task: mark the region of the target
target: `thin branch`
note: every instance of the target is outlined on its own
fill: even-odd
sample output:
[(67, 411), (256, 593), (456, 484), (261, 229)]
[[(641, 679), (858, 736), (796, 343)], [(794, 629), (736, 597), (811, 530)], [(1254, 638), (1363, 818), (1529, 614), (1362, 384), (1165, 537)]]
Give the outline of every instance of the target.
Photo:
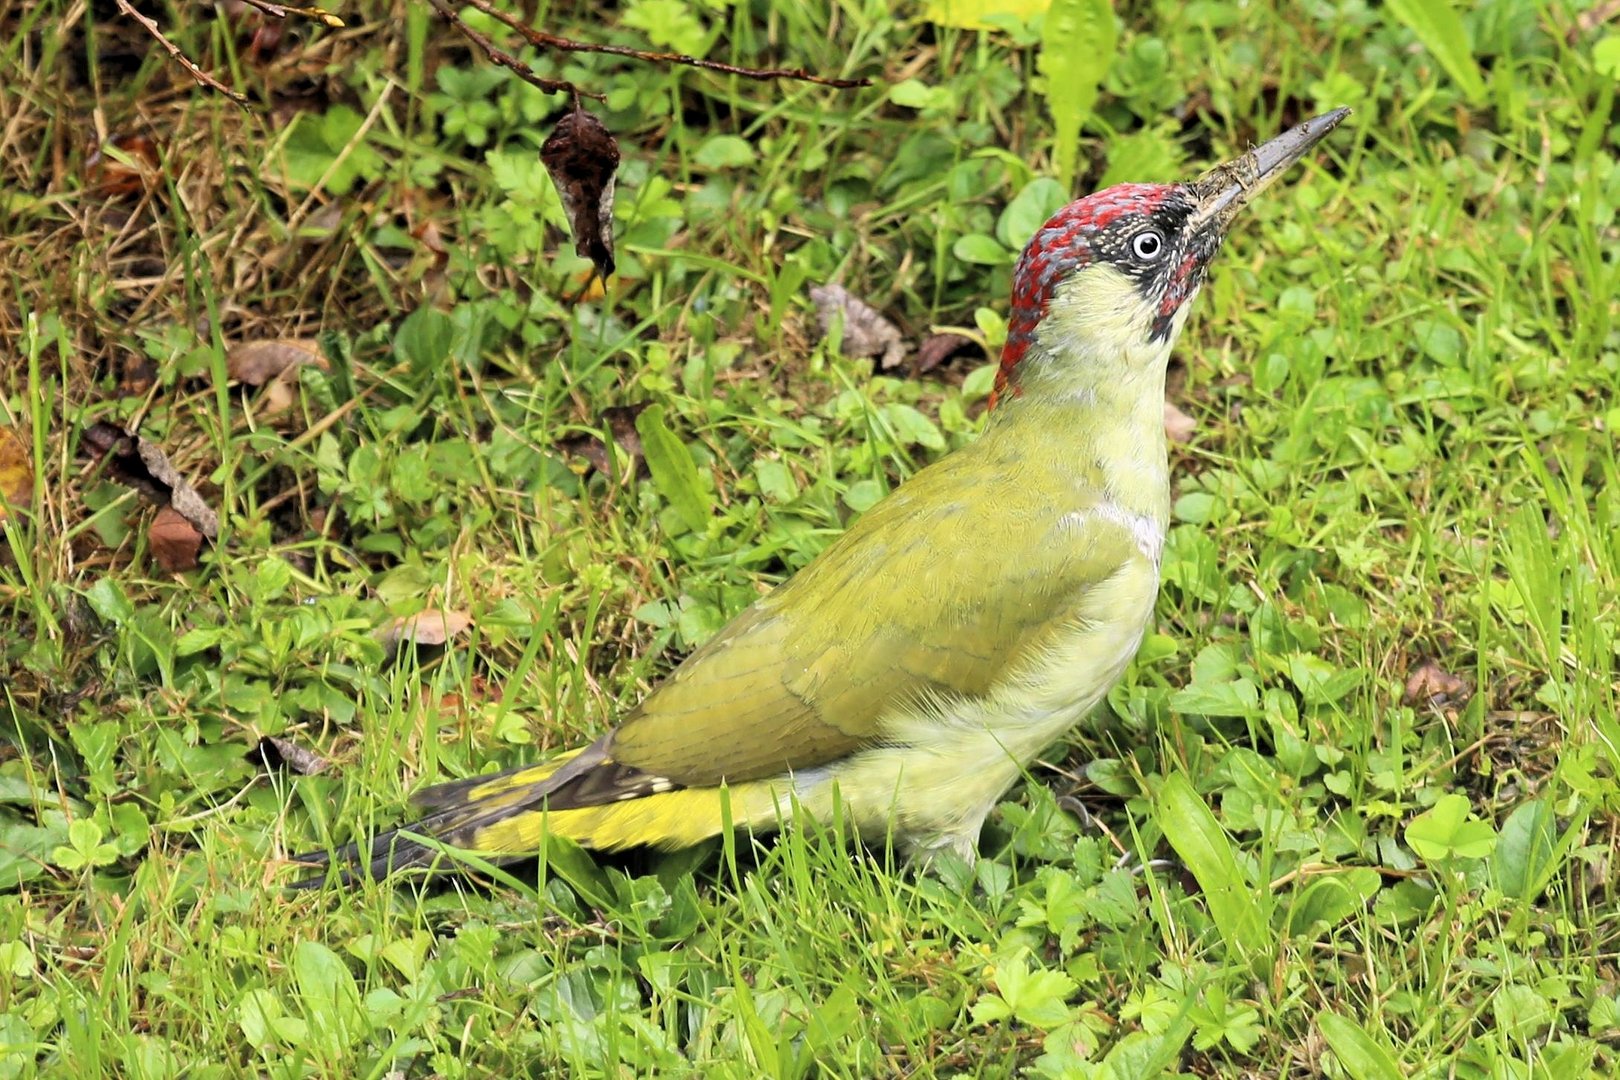
[(136, 11), (127, 0), (116, 0), (119, 9), (142, 25), (149, 33), (198, 83), (211, 88), (224, 95), (246, 110), (251, 110), (250, 100), (243, 94), (230, 89), (199, 67), (162, 33), (155, 21)]
[(243, 0), (244, 3), (274, 18), (285, 19), (290, 13), (317, 21), (331, 28), (344, 28), (346, 25), (340, 17), (333, 13), (317, 7), (307, 7), (275, 3), (270, 0)]
[[(621, 46), (596, 44), (571, 40), (535, 30), (511, 14), (496, 9), (486, 0), (465, 0), (472, 6), (507, 25), (536, 47), (567, 52), (599, 53), (626, 57), (646, 62), (682, 65), (759, 80), (790, 79), (843, 89), (871, 86), (870, 79), (836, 79), (815, 75), (804, 69), (755, 69), (706, 60), (682, 54), (652, 52)], [(428, 0), (443, 12), (438, 0)]]
[(598, 101), (605, 101), (605, 95), (586, 91), (565, 80), (548, 79), (538, 75), (529, 65), (500, 49), (488, 38), (466, 24), (455, 10), (444, 0), (428, 0), (429, 4), (445, 18), (451, 22), (493, 62), (508, 69), (525, 81), (548, 93), (566, 93), (575, 98), (588, 97)]
[(1620, 3), (1615, 0), (1609, 0), (1581, 13), (1565, 34), (1567, 44), (1574, 44), (1584, 35), (1596, 29), (1620, 13)]

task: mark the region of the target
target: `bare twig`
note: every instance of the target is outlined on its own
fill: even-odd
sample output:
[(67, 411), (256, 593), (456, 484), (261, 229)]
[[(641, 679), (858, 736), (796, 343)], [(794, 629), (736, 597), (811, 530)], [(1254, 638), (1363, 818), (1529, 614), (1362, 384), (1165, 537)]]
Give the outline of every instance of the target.
[(119, 9), (142, 25), (169, 54), (177, 62), (199, 83), (213, 89), (226, 96), (244, 109), (250, 109), (249, 99), (243, 94), (227, 87), (199, 67), (162, 33), (155, 21), (136, 11), (127, 0), (116, 0)]
[(346, 25), (340, 17), (333, 13), (317, 7), (308, 7), (275, 3), (270, 0), (241, 0), (247, 5), (275, 18), (285, 19), (290, 13), (317, 21), (331, 28), (342, 28)]
[(1578, 16), (1566, 33), (1566, 43), (1573, 44), (1583, 36), (1593, 31), (1620, 13), (1620, 3), (1615, 0), (1606, 0)]
[[(535, 30), (511, 14), (496, 9), (486, 0), (465, 0), (472, 6), (507, 25), (536, 47), (567, 52), (580, 52), (616, 55), (653, 63), (676, 64), (759, 80), (790, 79), (843, 89), (871, 86), (870, 79), (836, 79), (815, 75), (802, 68), (792, 69), (753, 69), (693, 57), (685, 54), (657, 53), (621, 46), (596, 44), (571, 40)], [(444, 10), (437, 0), (429, 0), (437, 9)]]
[(575, 98), (588, 97), (598, 101), (605, 101), (605, 95), (586, 91), (565, 80), (554, 80), (540, 76), (527, 64), (497, 47), (491, 40), (466, 24), (455, 10), (444, 0), (427, 0), (431, 6), (454, 25), (495, 63), (506, 68), (527, 82), (548, 93), (566, 93)]

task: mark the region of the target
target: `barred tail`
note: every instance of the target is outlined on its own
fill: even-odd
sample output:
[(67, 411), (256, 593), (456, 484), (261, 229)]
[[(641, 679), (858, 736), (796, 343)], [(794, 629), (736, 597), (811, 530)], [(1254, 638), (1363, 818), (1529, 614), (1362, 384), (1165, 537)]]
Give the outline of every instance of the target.
[[(293, 856), (294, 861), (317, 869), (338, 868), (338, 881), (346, 887), (366, 878), (379, 880), (399, 870), (430, 866), (445, 856), (439, 844), (430, 845), (407, 834), (429, 837), (444, 845), (478, 851), (480, 833), (495, 823), (527, 812), (543, 814), (544, 810), (532, 810), (568, 778), (559, 776), (565, 766), (583, 753), (577, 749), (538, 764), (520, 766), (497, 773), (461, 779), (429, 787), (412, 796), (412, 803), (429, 811), (417, 821), (386, 831), (368, 840), (352, 842), (330, 852), (308, 852)], [(292, 882), (292, 889), (314, 888), (324, 883), (327, 875), (319, 872)], [(495, 857), (522, 853), (489, 851)]]
[[(546, 834), (568, 838), (587, 848), (608, 851), (645, 845), (671, 850), (692, 846), (733, 826), (774, 827), (789, 802), (782, 785), (768, 780), (730, 786), (685, 788), (667, 778), (611, 760), (605, 738), (581, 750), (571, 751), (542, 763), (432, 786), (411, 800), (428, 812), (414, 822), (330, 852), (313, 852), (293, 857), (299, 863), (321, 869), (337, 867), (339, 881), (347, 886), (365, 878), (380, 879), (403, 869), (430, 867), (446, 857), (443, 847), (459, 849), (498, 860), (537, 854)], [(321, 885), (328, 876), (321, 872), (293, 883), (295, 889)]]

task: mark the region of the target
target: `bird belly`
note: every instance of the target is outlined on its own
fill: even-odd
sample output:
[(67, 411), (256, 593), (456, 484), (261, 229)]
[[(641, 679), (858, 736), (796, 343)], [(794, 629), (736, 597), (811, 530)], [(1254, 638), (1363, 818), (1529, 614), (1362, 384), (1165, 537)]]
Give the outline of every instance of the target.
[(792, 791), (801, 806), (824, 819), (836, 800), (865, 836), (876, 839), (888, 833), (911, 855), (948, 847), (970, 857), (984, 818), (1037, 755), (1082, 721), (1118, 680), (1141, 642), (1157, 593), (1157, 568), (1146, 557), (1126, 563), (1117, 574), (1087, 590), (1081, 604), (982, 697), (933, 697), (895, 709), (882, 723), (882, 743), (847, 759), (795, 775)]

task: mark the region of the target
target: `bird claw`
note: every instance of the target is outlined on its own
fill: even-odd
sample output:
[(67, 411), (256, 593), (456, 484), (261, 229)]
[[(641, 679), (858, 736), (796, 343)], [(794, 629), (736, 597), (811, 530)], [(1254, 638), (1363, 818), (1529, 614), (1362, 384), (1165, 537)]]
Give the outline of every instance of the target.
[(1097, 832), (1101, 831), (1099, 824), (1080, 799), (1072, 795), (1066, 795), (1057, 797), (1056, 803), (1059, 808), (1068, 812), (1078, 819), (1081, 829), (1088, 832)]
[(1127, 851), (1119, 857), (1113, 865), (1114, 871), (1125, 870), (1133, 876), (1142, 876), (1150, 872), (1183, 869), (1182, 864), (1178, 860), (1161, 858), (1150, 859), (1144, 863), (1139, 861), (1135, 852)]
[[(1086, 807), (1081, 800), (1071, 794), (1055, 798), (1057, 806), (1077, 818), (1082, 831), (1099, 835), (1115, 843), (1117, 847), (1124, 848), (1114, 836)], [(1141, 862), (1136, 851), (1123, 850), (1111, 868), (1117, 871), (1125, 870), (1137, 877), (1149, 872), (1181, 869), (1181, 863), (1172, 859), (1156, 858)]]

